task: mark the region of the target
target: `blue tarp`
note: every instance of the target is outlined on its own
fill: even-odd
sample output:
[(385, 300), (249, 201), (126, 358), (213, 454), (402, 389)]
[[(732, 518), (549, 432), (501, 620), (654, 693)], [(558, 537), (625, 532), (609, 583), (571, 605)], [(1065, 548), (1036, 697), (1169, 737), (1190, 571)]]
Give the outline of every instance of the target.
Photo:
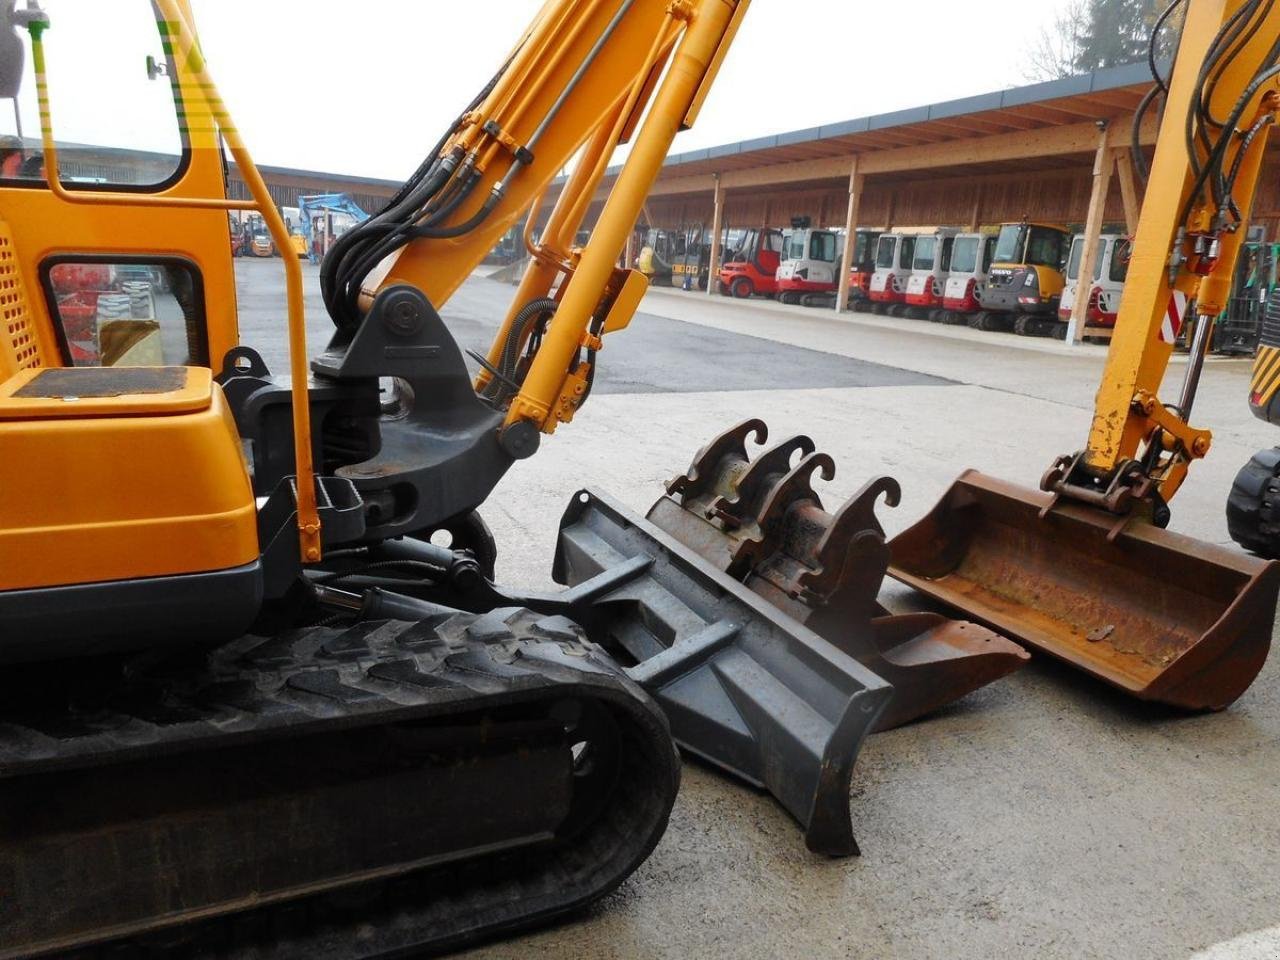
[(299, 210), (300, 228), (310, 250), (312, 240), (312, 217), (323, 212), (336, 212), (350, 215), (359, 223), (369, 219), (369, 214), (362, 210), (346, 193), (303, 196), (299, 198)]

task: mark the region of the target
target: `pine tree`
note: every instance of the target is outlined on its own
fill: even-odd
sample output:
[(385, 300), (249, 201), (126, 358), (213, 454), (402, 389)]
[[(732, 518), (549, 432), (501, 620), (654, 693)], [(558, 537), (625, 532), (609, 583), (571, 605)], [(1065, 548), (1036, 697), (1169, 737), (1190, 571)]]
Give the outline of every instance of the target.
[[(1059, 0), (1059, 11), (1052, 25), (1044, 30), (1027, 55), (1026, 75), (1029, 82), (1064, 78), (1075, 74), (1145, 60), (1151, 32), (1170, 0)], [(1175, 11), (1162, 30), (1157, 47), (1158, 57), (1167, 58), (1174, 53), (1182, 11)]]
[(1164, 4), (1157, 0), (1090, 0), (1088, 24), (1082, 32), (1079, 51), (1075, 64), (1077, 71), (1086, 72), (1136, 62), (1145, 58), (1152, 26)]

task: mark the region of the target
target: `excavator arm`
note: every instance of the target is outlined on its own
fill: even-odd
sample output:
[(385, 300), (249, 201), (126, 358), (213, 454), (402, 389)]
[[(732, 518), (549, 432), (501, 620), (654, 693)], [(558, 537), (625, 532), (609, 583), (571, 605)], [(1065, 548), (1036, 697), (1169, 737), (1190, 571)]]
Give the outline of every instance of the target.
[[(676, 134), (693, 124), (750, 0), (628, 0), (624, 2), (549, 0), (499, 73), (456, 122), (442, 142), (383, 212), (344, 237), (324, 266), (323, 285), (327, 306), (339, 327), (359, 325), (379, 292), (405, 283), (416, 287), (439, 309), (501, 237), (522, 217), (530, 218), (526, 237), (534, 262), (489, 351), (477, 387), (504, 412), (506, 429), (527, 425), (548, 433), (571, 418), (590, 390), (592, 362), (582, 360), (583, 351), (595, 356), (604, 334), (626, 327), (646, 287), (642, 277), (615, 267)], [(632, 148), (585, 249), (571, 247), (617, 146), (630, 142)], [(535, 243), (532, 228), (554, 177), (572, 166), (540, 241)], [(540, 346), (518, 360), (532, 337)]]
[[(1190, 421), (1215, 320), (1226, 309), (1238, 257), (1246, 238), (1266, 146), (1280, 106), (1277, 77), (1280, 72), (1280, 9), (1259, 0), (1178, 0), (1167, 8), (1162, 25), (1185, 7), (1185, 20), (1172, 78), (1160, 79), (1149, 100), (1165, 98), (1157, 151), (1149, 172), (1147, 191), (1116, 331), (1096, 401), (1087, 447), (1080, 455), (1062, 458), (1044, 478), (1044, 490), (1123, 515), (1140, 504), (1161, 527), (1169, 522), (1167, 505), (1186, 479), (1190, 463), (1209, 454), (1212, 433), (1192, 426)], [(1195, 313), (1189, 361), (1179, 396), (1173, 402), (1159, 396), (1181, 327), (1193, 304)], [(1145, 169), (1145, 156), (1134, 159)]]
[[(1153, 164), (1135, 147), (1135, 164), (1149, 179), (1124, 296), (1084, 450), (1055, 461), (1036, 492), (971, 470), (960, 478), (930, 515), (893, 541), (891, 575), (931, 596), (1137, 697), (1191, 709), (1224, 709), (1248, 688), (1268, 656), (1280, 585), (1280, 567), (1164, 531), (1171, 518), (1168, 502), (1184, 483), (1191, 463), (1209, 453), (1213, 436), (1190, 422), (1215, 319), (1226, 308), (1233, 272), (1246, 235), (1268, 137), (1280, 104), (1280, 10), (1272, 0), (1172, 0), (1156, 23), (1150, 58), (1155, 83), (1134, 122), (1163, 100), (1165, 109)], [(1180, 395), (1173, 403), (1160, 395), (1182, 322), (1194, 301), (1195, 327)], [(1171, 76), (1157, 70), (1157, 40), (1182, 14), (1185, 19)]]

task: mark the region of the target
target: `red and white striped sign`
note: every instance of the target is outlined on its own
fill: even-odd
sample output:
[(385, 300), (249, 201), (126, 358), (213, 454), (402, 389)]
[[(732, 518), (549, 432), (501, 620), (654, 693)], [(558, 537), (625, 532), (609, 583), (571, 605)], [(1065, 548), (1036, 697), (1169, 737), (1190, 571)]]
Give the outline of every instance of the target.
[(1172, 295), (1161, 327), (1160, 338), (1164, 343), (1171, 345), (1175, 344), (1183, 326), (1187, 305), (1187, 295), (1175, 290)]

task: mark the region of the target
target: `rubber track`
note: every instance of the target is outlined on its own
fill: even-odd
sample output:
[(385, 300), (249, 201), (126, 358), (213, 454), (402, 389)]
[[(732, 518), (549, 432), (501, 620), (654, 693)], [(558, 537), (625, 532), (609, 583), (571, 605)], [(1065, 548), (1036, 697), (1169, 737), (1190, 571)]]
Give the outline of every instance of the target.
[[(588, 698), (607, 706), (622, 730), (622, 764), (607, 812), (545, 858), (527, 852), (473, 860), (120, 940), (38, 954), (87, 960), (285, 960), (366, 960), (444, 952), (541, 923), (583, 907), (612, 891), (648, 857), (664, 831), (678, 786), (678, 760), (663, 715), (643, 691), (624, 676), (604, 651), (584, 641), (575, 624), (521, 610), (501, 610), (482, 616), (456, 615), (437, 623), (367, 623), (350, 628), (310, 628), (271, 639), (247, 637), (212, 653), (199, 671), (146, 671), (95, 707), (16, 717), (0, 714), (0, 784), (33, 774), (86, 768), (371, 725), (446, 718), (514, 705)], [(0, 957), (30, 955), (5, 950), (4, 921), (0, 916)], [(477, 797), (477, 804), (504, 802), (502, 798)]]

